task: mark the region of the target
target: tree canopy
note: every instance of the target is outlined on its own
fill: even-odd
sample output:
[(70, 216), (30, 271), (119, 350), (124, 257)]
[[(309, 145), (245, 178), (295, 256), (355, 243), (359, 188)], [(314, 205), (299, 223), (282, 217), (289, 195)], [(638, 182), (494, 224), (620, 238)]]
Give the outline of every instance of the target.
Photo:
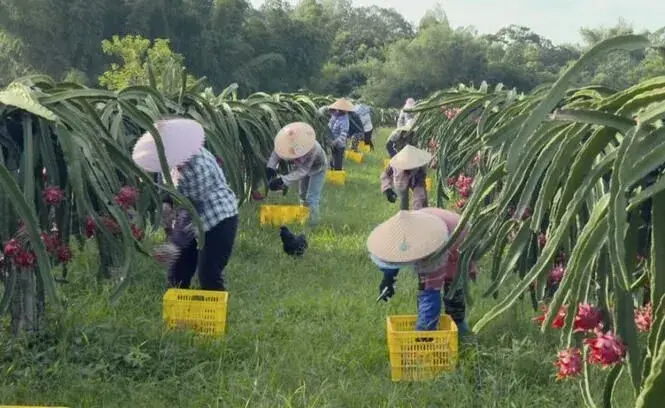
[[(473, 27), (456, 28), (451, 25), (441, 7), (433, 9), (415, 27), (394, 9), (379, 7), (353, 7), (349, 0), (302, 0), (294, 6), (283, 0), (267, 0), (257, 10), (244, 0), (0, 0), (0, 80), (4, 86), (15, 77), (31, 72), (45, 73), (56, 77), (115, 88), (141, 78), (146, 59), (156, 58), (156, 68), (166, 60), (183, 64), (197, 77), (205, 76), (210, 86), (220, 89), (235, 81), (241, 94), (307, 89), (319, 93), (357, 97), (382, 106), (399, 106), (407, 96), (419, 98), (460, 82), (478, 84), (484, 80), (527, 91), (542, 83), (553, 80), (560, 71), (590, 46), (613, 34), (633, 32), (633, 27), (622, 21), (612, 28), (581, 28), (582, 44), (556, 45), (527, 27), (510, 25), (491, 35), (479, 35)], [(641, 52), (617, 52), (585, 71), (582, 80), (621, 90), (641, 79), (665, 73), (665, 61), (660, 50)], [(658, 41), (665, 41), (664, 29), (648, 34)]]

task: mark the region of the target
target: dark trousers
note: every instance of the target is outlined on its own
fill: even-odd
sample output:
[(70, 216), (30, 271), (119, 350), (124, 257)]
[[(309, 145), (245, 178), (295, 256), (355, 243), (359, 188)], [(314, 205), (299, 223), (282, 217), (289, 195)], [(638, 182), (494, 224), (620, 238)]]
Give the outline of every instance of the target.
[(332, 147), (331, 150), (332, 154), (331, 167), (332, 170), (338, 170), (336, 171), (342, 170), (344, 157), (345, 148)]
[(178, 258), (169, 271), (168, 282), (169, 287), (189, 288), (193, 277), (198, 267), (199, 280), (202, 290), (225, 291), (223, 276), (223, 271), (231, 256), (238, 227), (238, 215), (223, 220), (205, 233), (205, 244), (199, 254), (196, 239), (182, 250)]
[(449, 315), (455, 323), (459, 325), (465, 318), (465, 303), (464, 292), (462, 288), (455, 291), (450, 300), (447, 299), (447, 296), (452, 286), (452, 282), (444, 284), (444, 296), (443, 301), (445, 308), (445, 313)]
[(374, 150), (374, 147), (372, 139), (373, 130), (371, 130), (364, 133), (364, 141), (366, 145), (370, 146), (370, 150)]

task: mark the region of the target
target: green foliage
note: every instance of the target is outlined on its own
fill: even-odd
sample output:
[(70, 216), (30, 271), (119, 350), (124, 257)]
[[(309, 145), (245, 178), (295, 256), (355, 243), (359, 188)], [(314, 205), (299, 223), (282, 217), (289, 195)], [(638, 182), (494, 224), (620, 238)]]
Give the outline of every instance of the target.
[[(556, 45), (526, 27), (508, 26), (491, 35), (478, 35), (472, 27), (462, 29), (452, 28), (442, 8), (433, 8), (415, 28), (392, 9), (377, 6), (356, 7), (348, 0), (304, 0), (293, 6), (287, 1), (269, 1), (256, 10), (245, 0), (204, 1), (200, 0), (170, 0), (166, 3), (149, 0), (116, 1), (112, 0), (31, 0), (0, 0), (0, 28), (11, 40), (0, 37), (0, 78), (5, 84), (28, 72), (39, 72), (61, 79), (73, 70), (84, 73), (87, 78), (102, 78), (105, 87), (116, 90), (133, 83), (146, 83), (146, 75), (142, 68), (150, 51), (186, 67), (197, 78), (204, 76), (217, 90), (237, 82), (241, 97), (257, 91), (274, 92), (308, 89), (321, 94), (362, 97), (379, 106), (401, 106), (405, 97), (423, 98), (435, 91), (461, 83), (476, 83), (485, 80), (528, 91), (543, 83), (555, 80), (559, 72), (591, 45), (613, 33), (633, 31), (625, 22), (608, 29), (583, 29), (583, 45)], [(618, 52), (588, 66), (575, 81), (580, 84), (593, 83), (619, 89), (665, 72), (665, 67), (656, 52)], [(650, 34), (655, 44), (664, 33), (658, 31)], [(98, 47), (105, 39), (110, 42), (105, 52)], [(168, 39), (170, 43), (158, 44), (156, 39)], [(153, 61), (158, 72), (163, 62)], [(118, 36), (118, 43), (113, 45), (113, 36)]]
[[(663, 380), (661, 351), (665, 271), (659, 249), (665, 233), (662, 217), (662, 166), (665, 161), (663, 142), (665, 109), (665, 75), (644, 81), (620, 92), (600, 87), (571, 88), (574, 78), (612, 53), (637, 54), (652, 44), (646, 36), (624, 35), (607, 39), (597, 44), (566, 70), (553, 85), (543, 86), (526, 95), (504, 90), (501, 85), (492, 90), (485, 83), (479, 88), (461, 87), (436, 93), (413, 109), (418, 112), (417, 133), (423, 136), (420, 143), (438, 142), (439, 181), (465, 171), (476, 154), (481, 154), (472, 193), (464, 207), (462, 221), (454, 233), (453, 238), (467, 225), (471, 227), (462, 246), (466, 258), (480, 258), (494, 249), (497, 258), (490, 273), (492, 283), (483, 295), (499, 298), (499, 302), (475, 324), (474, 330), (482, 330), (529, 294), (535, 308), (541, 301), (549, 304), (542, 330), (548, 331), (561, 306), (568, 305), (561, 341), (563, 348), (580, 346), (583, 336), (573, 332), (573, 322), (578, 304), (588, 302), (599, 306), (608, 316), (606, 329), (616, 332), (627, 345), (626, 373), (635, 394), (641, 394), (641, 406), (658, 407), (656, 388)], [(638, 335), (634, 315), (636, 307), (642, 301), (640, 293), (653, 303), (654, 322), (648, 339)], [(565, 273), (554, 295), (549, 291), (550, 269), (560, 261), (560, 252), (565, 253)], [(606, 386), (603, 406), (626, 406), (610, 400), (619, 371), (615, 369)], [(592, 406), (597, 398), (587, 382), (582, 385), (587, 406)], [(454, 285), (467, 288), (467, 273), (461, 273)], [(637, 262), (638, 255), (646, 257), (646, 276)], [(538, 238), (541, 233), (546, 235), (546, 244), (539, 250)], [(461, 109), (453, 118), (445, 114), (450, 107)], [(443, 185), (439, 184), (439, 201), (445, 200)], [(513, 274), (520, 282), (506, 284)], [(650, 290), (643, 289), (645, 278), (650, 282)], [(593, 377), (598, 372), (586, 367)]]
[[(108, 71), (104, 72), (99, 79), (100, 84), (111, 90), (118, 90), (133, 86), (150, 85), (148, 63), (157, 82), (157, 89), (163, 90), (164, 77), (172, 72), (180, 72), (183, 68), (184, 57), (173, 52), (170, 47), (170, 39), (157, 39), (153, 42), (140, 36), (129, 35), (124, 37), (113, 36), (111, 40), (102, 40), (102, 49), (105, 54), (116, 57), (122, 60), (122, 65), (113, 63)], [(189, 74), (186, 86), (190, 86), (197, 81)]]
[[(386, 339), (385, 315), (414, 314), (417, 280), (408, 273), (400, 276), (396, 295), (386, 304), (374, 303), (381, 275), (367, 257), (365, 242), (368, 231), (397, 211), (377, 190), (378, 174), (382, 170), (384, 154), (377, 150), (361, 165), (348, 163), (347, 183), (343, 188), (325, 184), (322, 205), (322, 223), (316, 230), (303, 230), (311, 244), (303, 259), (293, 260), (283, 254), (276, 229), (258, 226), (258, 204), (248, 203), (241, 208), (241, 227), (234, 253), (225, 274), (230, 288), (228, 335), (219, 341), (198, 341), (186, 334), (163, 332), (161, 299), (164, 292), (163, 271), (147, 259), (138, 258), (133, 265), (135, 280), (115, 306), (109, 303), (108, 298), (92, 290), (98, 254), (92, 241), (76, 252), (68, 284), (61, 287), (70, 305), (30, 349), (10, 337), (0, 335), (0, 347), (9, 357), (0, 361), (0, 400), (4, 403), (81, 407), (232, 407), (280, 408), (299, 407), (532, 407), (553, 408), (583, 406), (575, 385), (567, 381), (553, 382), (552, 355), (556, 350), (557, 336), (542, 337), (530, 321), (531, 311), (524, 305), (518, 305), (479, 336), (479, 350), (471, 350), (458, 371), (431, 382), (396, 384), (391, 382)], [(482, 264), (478, 284), (470, 287), (476, 298), (490, 282), (487, 263)], [(469, 312), (473, 322), (493, 305), (493, 299), (480, 299)], [(617, 402), (628, 408), (630, 392), (624, 376), (616, 393)], [(292, 191), (286, 197), (270, 196), (269, 203), (297, 204), (297, 191)], [(602, 391), (602, 373), (591, 379), (596, 396)], [(376, 146), (384, 144), (390, 129), (376, 131)]]

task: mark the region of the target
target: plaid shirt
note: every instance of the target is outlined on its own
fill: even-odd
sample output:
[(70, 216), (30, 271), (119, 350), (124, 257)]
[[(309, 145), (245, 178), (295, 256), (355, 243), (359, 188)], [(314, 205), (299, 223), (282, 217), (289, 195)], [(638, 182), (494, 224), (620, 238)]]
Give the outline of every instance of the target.
[(177, 168), (177, 190), (192, 201), (202, 221), (206, 232), (223, 220), (238, 214), (238, 203), (234, 192), (229, 188), (224, 174), (215, 157), (203, 147), (199, 152), (186, 163)]

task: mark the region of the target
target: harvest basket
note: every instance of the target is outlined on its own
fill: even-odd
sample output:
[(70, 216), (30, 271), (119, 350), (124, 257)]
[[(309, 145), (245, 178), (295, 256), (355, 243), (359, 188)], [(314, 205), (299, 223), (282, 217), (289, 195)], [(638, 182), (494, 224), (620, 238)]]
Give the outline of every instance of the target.
[(425, 183), (426, 187), (426, 191), (429, 192), (431, 191), (432, 185), (432, 181), (431, 177), (426, 177)]
[(222, 336), (226, 333), (227, 307), (228, 301), (228, 292), (181, 289), (168, 289), (163, 298), (163, 313), (164, 321), (169, 329), (190, 329), (201, 335), (217, 337)]
[(387, 336), (391, 369), (391, 378), (393, 382), (404, 381), (420, 381), (433, 379), (441, 372), (454, 370), (458, 357), (458, 333), (456, 325), (448, 315), (441, 315), (438, 330), (434, 331), (414, 331), (417, 319), (416, 315), (387, 316)]
[(337, 171), (333, 170), (329, 170), (326, 174), (326, 180), (333, 184), (342, 185), (346, 184), (345, 183), (346, 178), (346, 174), (344, 170)]
[(289, 205), (262, 205), (260, 208), (260, 225), (266, 225), (279, 226), (295, 222), (304, 223), (307, 219), (309, 215), (309, 209), (303, 206)]
[(347, 159), (352, 161), (356, 163), (363, 163), (364, 156), (363, 153), (360, 153), (349, 150), (345, 150), (345, 156)]
[(370, 153), (371, 151), (371, 149), (369, 145), (364, 142), (360, 141), (358, 146), (359, 150), (364, 153)]
[(384, 165), (384, 169), (388, 168), (390, 164), (391, 159), (384, 159), (383, 161)]

